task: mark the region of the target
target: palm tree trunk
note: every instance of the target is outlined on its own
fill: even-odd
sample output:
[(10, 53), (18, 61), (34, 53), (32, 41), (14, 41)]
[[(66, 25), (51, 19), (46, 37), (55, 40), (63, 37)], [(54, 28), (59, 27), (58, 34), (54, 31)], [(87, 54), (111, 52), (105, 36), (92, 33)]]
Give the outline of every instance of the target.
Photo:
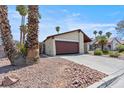
[(26, 62), (23, 61), (25, 61), (22, 57), (17, 51), (13, 41), (11, 32), (8, 18), (8, 11), (7, 6), (3, 5), (1, 5), (0, 8), (0, 27), (1, 35), (3, 42), (4, 48), (5, 46), (4, 50), (6, 54), (12, 65), (20, 65)]
[(23, 33), (23, 44), (25, 44), (25, 33)]
[(101, 45), (101, 49), (103, 52), (104, 49), (104, 45)]
[(27, 57), (27, 61), (26, 61), (28, 64), (33, 63), (37, 63), (39, 60), (39, 49), (38, 34), (38, 29), (39, 25), (38, 27), (39, 21), (38, 17), (39, 13), (38, 10), (38, 6), (36, 5), (31, 5), (29, 6), (28, 7), (28, 32), (29, 30), (27, 37), (27, 41), (28, 47), (27, 52), (28, 50)]
[(23, 26), (23, 22), (24, 18), (23, 15), (21, 21), (20, 33), (20, 45), (22, 45), (23, 37), (23, 30), (22, 32), (23, 29), (21, 27)]
[(23, 23), (24, 27), (23, 25), (23, 34), (22, 32), (23, 36), (23, 39), (22, 40), (24, 45), (25, 41), (25, 32), (26, 34), (25, 30), (26, 30), (24, 26), (25, 26), (25, 17), (24, 15)]

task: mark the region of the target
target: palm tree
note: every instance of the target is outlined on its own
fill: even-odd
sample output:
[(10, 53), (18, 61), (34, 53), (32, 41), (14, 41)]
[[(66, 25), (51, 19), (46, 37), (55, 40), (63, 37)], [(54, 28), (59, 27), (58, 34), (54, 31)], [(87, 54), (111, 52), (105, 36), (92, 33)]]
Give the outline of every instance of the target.
[(100, 36), (101, 36), (103, 32), (101, 31), (98, 32)]
[(106, 32), (106, 35), (109, 39), (111, 37), (112, 33), (110, 32)]
[(103, 52), (104, 49), (105, 44), (106, 45), (108, 41), (106, 37), (107, 36), (100, 36), (98, 40), (98, 44), (101, 45), (101, 49)]
[(97, 33), (96, 29), (93, 33), (95, 36), (96, 38)]
[(56, 28), (56, 32), (59, 33), (60, 29), (60, 27), (58, 25)]
[(16, 12), (17, 10), (22, 17), (21, 20), (20, 33), (20, 45), (24, 44), (25, 38), (26, 31), (27, 33), (25, 26), (26, 28), (25, 21), (26, 16), (28, 13), (27, 6), (23, 5), (20, 5), (16, 6)]
[(27, 56), (27, 62), (28, 64), (33, 63), (37, 63), (39, 60), (39, 47), (38, 36), (38, 32), (39, 24), (38, 26), (39, 22), (39, 7), (36, 5), (29, 5), (28, 8), (28, 27), (27, 42), (27, 53), (28, 51)]
[(8, 7), (4, 5), (1, 5), (0, 8), (0, 27), (1, 35), (4, 47), (5, 47), (4, 50), (6, 54), (12, 65), (18, 65), (26, 63), (25, 62), (24, 58), (18, 53), (15, 46), (12, 38), (14, 38), (12, 36), (10, 27), (8, 17)]

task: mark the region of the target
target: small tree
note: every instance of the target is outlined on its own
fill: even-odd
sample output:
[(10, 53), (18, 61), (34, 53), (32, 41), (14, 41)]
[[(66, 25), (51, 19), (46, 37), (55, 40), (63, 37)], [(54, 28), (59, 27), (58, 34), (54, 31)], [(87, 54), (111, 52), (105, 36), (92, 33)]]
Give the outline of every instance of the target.
[(97, 33), (96, 29), (93, 33), (95, 36), (96, 38)]
[(104, 49), (105, 44), (106, 45), (108, 41), (105, 35), (104, 36), (100, 36), (98, 40), (98, 43), (101, 47), (102, 52)]
[(112, 33), (110, 32), (106, 32), (106, 35), (109, 39), (111, 37)]
[(101, 31), (98, 32), (100, 36), (101, 36), (103, 32)]
[(117, 27), (115, 28), (117, 31), (118, 37), (122, 39), (124, 36), (124, 20), (121, 21), (117, 23)]
[(56, 32), (59, 33), (60, 31), (60, 27), (58, 25), (56, 28)]

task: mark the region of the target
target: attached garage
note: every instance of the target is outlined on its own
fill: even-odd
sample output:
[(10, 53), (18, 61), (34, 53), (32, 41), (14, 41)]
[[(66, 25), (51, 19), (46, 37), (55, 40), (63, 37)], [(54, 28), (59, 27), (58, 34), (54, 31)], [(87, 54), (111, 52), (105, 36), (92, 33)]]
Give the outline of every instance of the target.
[(56, 49), (56, 53), (57, 55), (62, 54), (70, 54), (79, 53), (79, 42), (75, 42), (63, 41), (55, 41)]
[(63, 33), (50, 36), (49, 36), (45, 39), (43, 43), (45, 48), (44, 47), (45, 54), (52, 56), (64, 54), (75, 54), (79, 53), (81, 54), (85, 53), (86, 50), (84, 50), (88, 48), (85, 48), (86, 46), (85, 47), (86, 43), (87, 43), (91, 41), (89, 37), (83, 32), (79, 29), (78, 29), (76, 30), (75, 30)]

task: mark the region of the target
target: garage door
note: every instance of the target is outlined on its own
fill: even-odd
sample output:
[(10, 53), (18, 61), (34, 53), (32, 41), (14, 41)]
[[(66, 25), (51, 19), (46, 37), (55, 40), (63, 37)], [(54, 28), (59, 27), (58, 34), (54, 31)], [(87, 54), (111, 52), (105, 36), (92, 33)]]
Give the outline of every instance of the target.
[(61, 41), (57, 41), (55, 42), (56, 44), (56, 52), (57, 56), (59, 54), (66, 54), (79, 53), (79, 43), (77, 42), (73, 42)]

